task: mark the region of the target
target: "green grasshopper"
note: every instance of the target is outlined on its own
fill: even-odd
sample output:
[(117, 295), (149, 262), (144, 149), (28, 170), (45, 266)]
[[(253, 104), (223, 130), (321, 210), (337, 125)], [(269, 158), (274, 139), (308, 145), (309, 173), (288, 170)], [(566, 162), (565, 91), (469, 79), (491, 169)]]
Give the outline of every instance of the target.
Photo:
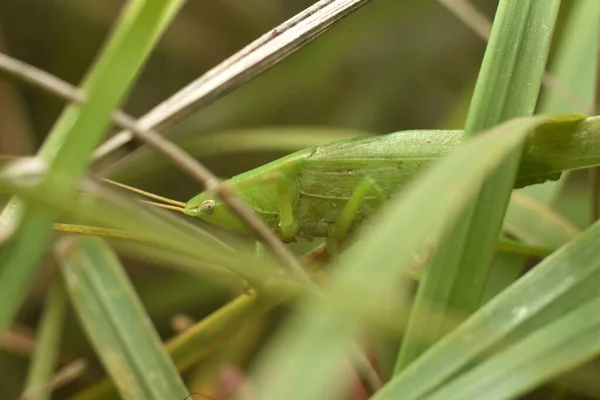
[[(381, 136), (356, 138), (304, 149), (257, 168), (235, 176), (226, 182), (241, 199), (248, 204), (283, 241), (290, 242), (321, 237), (336, 241), (344, 238), (364, 220), (373, 214), (385, 200), (396, 193), (434, 162), (447, 154), (462, 141), (462, 131), (403, 131)], [(582, 121), (550, 123), (534, 131), (527, 140), (515, 187), (516, 188), (558, 179), (563, 171), (600, 165), (600, 143), (589, 136), (599, 136), (597, 117)], [(200, 218), (209, 223), (240, 233), (249, 233), (244, 223), (213, 193), (205, 191), (190, 199), (180, 211), (188, 215)]]

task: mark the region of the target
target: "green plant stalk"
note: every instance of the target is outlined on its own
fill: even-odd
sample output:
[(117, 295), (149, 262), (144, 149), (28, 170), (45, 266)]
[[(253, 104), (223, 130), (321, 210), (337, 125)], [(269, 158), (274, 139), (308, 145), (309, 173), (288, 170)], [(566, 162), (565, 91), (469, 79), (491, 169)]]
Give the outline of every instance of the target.
[[(560, 4), (560, 0), (500, 0), (497, 12), (469, 111), (465, 128), (465, 135), (470, 136), (504, 121), (515, 117), (531, 115), (534, 110), (541, 84), (553, 30)], [(479, 307), (484, 293), (495, 246), (520, 160), (521, 147), (493, 174), (482, 188), (480, 194), (467, 209), (447, 239), (435, 253), (419, 288), (415, 302), (415, 310), (434, 309), (437, 313), (452, 310), (464, 313), (471, 313)], [(408, 328), (395, 365), (395, 374), (399, 372), (427, 349), (431, 342), (420, 337), (420, 333), (426, 325), (429, 332), (433, 332), (432, 339), (445, 335), (447, 327), (430, 325), (423, 313), (418, 311), (411, 314)]]
[[(66, 309), (66, 296), (62, 282), (60, 277), (56, 276), (53, 281), (49, 294), (48, 294), (42, 318), (37, 331), (34, 351), (25, 386), (26, 390), (35, 388), (43, 384), (49, 380), (55, 368), (60, 348), (60, 338), (62, 333)], [(50, 399), (50, 393), (44, 393), (30, 400), (46, 400)]]
[[(120, 105), (160, 35), (182, 3), (181, 1), (150, 1), (132, 0), (127, 5), (102, 55), (84, 82), (82, 88), (87, 97), (84, 104), (67, 106), (40, 151), (41, 158), (49, 162), (50, 168), (45, 180), (52, 185), (60, 176), (63, 193), (72, 193), (88, 165), (89, 154), (101, 140), (110, 120), (113, 110)], [(20, 205), (14, 199), (7, 207), (8, 212), (2, 214), (0, 225), (13, 225), (10, 221), (23, 215), (21, 223), (14, 235), (1, 246), (0, 253), (0, 333), (4, 332), (11, 318), (20, 304), (50, 238), (51, 227), (56, 218), (54, 214), (37, 210), (29, 210), (22, 214)], [(70, 177), (65, 181), (61, 180), (65, 176)]]

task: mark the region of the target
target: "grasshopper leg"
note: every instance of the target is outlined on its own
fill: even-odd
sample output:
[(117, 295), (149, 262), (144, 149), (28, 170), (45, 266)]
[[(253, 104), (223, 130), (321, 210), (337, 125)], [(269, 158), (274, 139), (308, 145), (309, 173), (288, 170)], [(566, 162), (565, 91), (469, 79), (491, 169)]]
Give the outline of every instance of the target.
[(365, 177), (358, 185), (355, 189), (352, 195), (348, 201), (344, 206), (337, 220), (334, 225), (330, 236), (326, 244), (331, 256), (336, 257), (338, 252), (338, 242), (347, 236), (350, 228), (357, 214), (364, 202), (367, 195), (372, 191), (379, 200), (381, 201), (385, 200), (385, 195), (381, 189), (373, 179), (369, 177)]
[(294, 209), (299, 197), (299, 190), (296, 182), (292, 181), (284, 172), (279, 172), (280, 176), (277, 180), (277, 186), (279, 206), (279, 224), (282, 237), (287, 240), (292, 241), (294, 238), (298, 230), (298, 222), (294, 213)]

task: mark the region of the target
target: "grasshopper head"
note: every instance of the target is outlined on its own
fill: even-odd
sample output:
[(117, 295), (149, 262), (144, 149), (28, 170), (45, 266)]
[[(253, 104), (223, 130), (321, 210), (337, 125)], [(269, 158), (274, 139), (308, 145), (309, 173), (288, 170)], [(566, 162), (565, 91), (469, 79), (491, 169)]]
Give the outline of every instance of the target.
[(207, 191), (199, 194), (187, 202), (185, 206), (185, 213), (191, 216), (200, 218), (213, 225), (219, 226), (238, 233), (249, 233), (246, 227), (224, 202), (213, 193)]

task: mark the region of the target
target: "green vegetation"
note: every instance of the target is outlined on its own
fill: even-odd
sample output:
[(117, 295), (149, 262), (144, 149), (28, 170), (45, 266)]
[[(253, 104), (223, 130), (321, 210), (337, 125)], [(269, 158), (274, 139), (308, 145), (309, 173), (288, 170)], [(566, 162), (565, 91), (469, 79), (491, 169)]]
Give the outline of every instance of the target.
[[(595, 0), (533, 0), (400, 2), (395, 0), (328, 0), (319, 12), (299, 14), (302, 19), (258, 40), (273, 47), (299, 31), (302, 37), (269, 56), (268, 48), (232, 57), (228, 65), (243, 64), (243, 74), (222, 78), (236, 69), (219, 66), (182, 95), (135, 123), (118, 108), (139, 116), (263, 33), (312, 5), (306, 0), (194, 2), (130, 0), (126, 2), (51, 2), (33, 7), (17, 0), (0, 3), (0, 70), (5, 72), (0, 90), (0, 152), (10, 157), (2, 158), (0, 185), (6, 205), (0, 217), (0, 398), (47, 399), (136, 399), (233, 398), (269, 400), (292, 399), (591, 399), (600, 397), (595, 358), (600, 352), (600, 226), (598, 222), (600, 175), (595, 168), (564, 172), (557, 181), (556, 167), (567, 170), (600, 165), (600, 120), (595, 111), (600, 4)], [(300, 193), (282, 190), (281, 175), (259, 169), (252, 187), (241, 185), (234, 191), (215, 177), (235, 176), (298, 150), (336, 141), (411, 129), (408, 157), (431, 162), (402, 183), (402, 192), (377, 205), (377, 210), (347, 236), (333, 244), (318, 236), (314, 241), (280, 242), (295, 235), (296, 196), (318, 195), (300, 184)], [(220, 212), (231, 207), (254, 236), (235, 233), (184, 214), (156, 208), (100, 179), (105, 178), (183, 201), (209, 189)], [(369, 169), (358, 140), (333, 163), (340, 178), (320, 178), (322, 193), (350, 186), (347, 156), (356, 153), (352, 173)], [(99, 159), (94, 151), (109, 136), (111, 123), (133, 130), (137, 139)], [(343, 207), (327, 199), (317, 209), (338, 221)], [(372, 140), (402, 154), (397, 134)], [(338, 14), (344, 19), (301, 33), (303, 27)], [(553, 181), (513, 190), (533, 182), (522, 174), (534, 172)], [(8, 54), (53, 75), (39, 75), (2, 54)], [(336, 150), (331, 148), (310, 168), (318, 173)], [(493, 22), (487, 45), (470, 29), (487, 36), (486, 14)], [(158, 115), (173, 104), (184, 110), (171, 117)], [(307, 172), (289, 163), (286, 178)], [(51, 76), (82, 84), (76, 89)], [(248, 82), (265, 64), (272, 68)]]

